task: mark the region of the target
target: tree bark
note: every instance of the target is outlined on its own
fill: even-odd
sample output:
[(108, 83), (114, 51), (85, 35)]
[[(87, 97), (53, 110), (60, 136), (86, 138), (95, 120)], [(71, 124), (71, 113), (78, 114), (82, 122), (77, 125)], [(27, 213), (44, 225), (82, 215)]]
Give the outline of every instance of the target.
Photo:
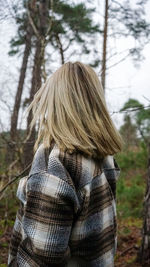
[(31, 43), (32, 33), (33, 35), (32, 29), (30, 25), (28, 25), (27, 30), (27, 32), (25, 42), (25, 48), (24, 53), (21, 70), (20, 73), (19, 81), (17, 90), (15, 100), (13, 111), (11, 118), (11, 125), (10, 134), (11, 140), (12, 142), (16, 140), (17, 132), (17, 125), (19, 112), (21, 101), (22, 94), (23, 92), (23, 88), (25, 77), (26, 72), (27, 68), (28, 59), (30, 54), (31, 47)]
[(103, 47), (102, 62), (101, 77), (101, 79), (104, 92), (105, 91), (105, 87), (106, 73), (106, 62), (107, 58), (106, 60), (107, 52), (107, 40), (108, 24), (108, 0), (105, 0), (105, 9), (104, 24), (103, 43)]
[(62, 66), (65, 62), (64, 55), (64, 52), (61, 40), (60, 39), (59, 34), (56, 34), (55, 36), (59, 51), (60, 52), (61, 62)]
[[(40, 5), (39, 6), (39, 18), (37, 27), (38, 33), (37, 39), (36, 42), (36, 48), (35, 52), (33, 70), (32, 74), (32, 78), (30, 94), (29, 103), (31, 103), (37, 90), (41, 87), (42, 73), (42, 69), (44, 62), (45, 64), (44, 58), (46, 42), (46, 34), (48, 26), (49, 21), (48, 18), (48, 7), (49, 1), (47, 0), (45, 1), (41, 1)], [(25, 143), (23, 151), (23, 158), (24, 156), (23, 163), (24, 167), (25, 167), (32, 162), (34, 152), (33, 151), (34, 146), (36, 137), (36, 131), (34, 126), (31, 132), (30, 131), (30, 126), (33, 116), (32, 111), (30, 111), (27, 118), (27, 128), (26, 135), (29, 136), (26, 143)]]
[(148, 149), (148, 173), (147, 186), (144, 201), (144, 222), (142, 232), (142, 240), (140, 250), (137, 257), (138, 261), (139, 262), (143, 265), (141, 266), (150, 266), (150, 144), (149, 142)]
[(11, 117), (10, 136), (10, 141), (7, 146), (6, 162), (9, 164), (13, 161), (15, 160), (16, 154), (17, 149), (18, 149), (16, 144), (18, 139), (17, 128), (18, 119), (21, 102), (21, 98), (22, 96), (24, 83), (27, 67), (28, 59), (30, 54), (31, 48), (31, 42), (33, 31), (32, 33), (32, 28), (28, 24), (25, 40), (25, 47), (24, 52), (20, 74), (18, 85), (15, 98), (15, 102), (13, 107), (13, 111)]
[[(29, 19), (27, 22), (27, 27), (25, 39), (25, 47), (24, 52), (20, 74), (18, 85), (15, 98), (15, 101), (12, 114), (11, 117), (10, 138), (10, 141), (7, 147), (7, 151), (6, 160), (8, 164), (15, 160), (17, 147), (16, 144), (18, 140), (17, 128), (19, 112), (20, 108), (22, 95), (23, 91), (24, 82), (26, 74), (27, 67), (28, 61), (30, 55), (32, 38), (33, 34), (33, 30), (30, 24)], [(35, 4), (36, 4), (36, 0), (33, 0), (28, 3), (30, 11), (34, 14)]]
[[(31, 103), (34, 97), (34, 95), (40, 87), (41, 85), (41, 69), (43, 58), (42, 51), (41, 40), (37, 40), (36, 45), (36, 49), (34, 59), (34, 64), (33, 68), (32, 77), (31, 87), (30, 94), (29, 103)], [(35, 130), (35, 126), (30, 133), (30, 126), (32, 119), (33, 116), (32, 111), (30, 111), (27, 118), (27, 127), (26, 134), (28, 137), (29, 133), (31, 134), (30, 135), (27, 141), (24, 146), (23, 152), (24, 161), (23, 159), (24, 165), (25, 166), (26, 166), (32, 161), (33, 155), (33, 149), (35, 141), (36, 132)]]

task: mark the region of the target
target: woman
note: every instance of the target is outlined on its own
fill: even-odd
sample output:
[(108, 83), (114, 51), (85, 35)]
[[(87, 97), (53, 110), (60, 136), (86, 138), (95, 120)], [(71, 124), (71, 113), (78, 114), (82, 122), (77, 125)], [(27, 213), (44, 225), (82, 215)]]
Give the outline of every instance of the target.
[(116, 251), (117, 241), (117, 236), (115, 192), (116, 180), (120, 171), (113, 155), (121, 150), (121, 138), (112, 121), (107, 110), (102, 87), (100, 82), (96, 74), (92, 68), (79, 62), (72, 63), (68, 62), (55, 72), (46, 82), (37, 93), (28, 110), (33, 110), (33, 119), (31, 125), (31, 129), (39, 119), (39, 126), (38, 137), (36, 143), (36, 148), (39, 147), (34, 157), (31, 169), (28, 177), (21, 178), (18, 188), (17, 195), (20, 200), (20, 208), (17, 214), (11, 240), (8, 264), (10, 266), (55, 266), (82, 267), (86, 266), (97, 267), (110, 267), (114, 266), (114, 256)]

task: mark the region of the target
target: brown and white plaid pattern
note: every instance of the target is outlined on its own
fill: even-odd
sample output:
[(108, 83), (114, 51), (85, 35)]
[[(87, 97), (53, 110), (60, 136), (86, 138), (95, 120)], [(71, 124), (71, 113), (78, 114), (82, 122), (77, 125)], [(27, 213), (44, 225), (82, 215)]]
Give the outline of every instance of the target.
[(116, 181), (120, 172), (118, 165), (112, 156), (107, 156), (103, 161), (86, 158), (82, 153), (75, 153), (71, 154), (61, 151), (55, 143), (48, 156), (48, 161), (45, 157), (45, 151), (42, 144), (35, 155), (29, 175), (21, 179), (17, 191), (17, 196), (20, 201), (20, 207), (17, 214), (12, 234), (9, 253), (8, 266), (19, 266), (26, 267), (35, 266), (84, 267), (114, 267), (114, 256), (116, 251), (117, 241), (116, 207), (115, 196)]

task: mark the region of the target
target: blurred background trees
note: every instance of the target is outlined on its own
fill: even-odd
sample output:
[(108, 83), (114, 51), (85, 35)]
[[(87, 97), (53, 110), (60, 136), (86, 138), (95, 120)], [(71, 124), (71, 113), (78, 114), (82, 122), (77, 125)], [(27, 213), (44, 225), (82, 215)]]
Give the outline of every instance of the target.
[[(11, 36), (9, 56), (20, 63), (16, 72), (15, 82), (11, 84), (11, 75), (7, 74), (8, 78), (8, 83), (11, 87), (7, 100), (3, 99), (3, 94), (6, 90), (7, 83), (1, 83), (1, 98), (0, 102), (7, 107), (10, 120), (3, 122), (0, 120), (1, 131), (0, 136), (0, 190), (4, 188), (6, 184), (11, 182), (16, 173), (20, 172), (32, 162), (33, 154), (33, 147), (35, 142), (38, 125), (30, 133), (30, 123), (32, 119), (32, 112), (30, 112), (25, 120), (22, 115), (33, 99), (34, 95), (49, 75), (57, 68), (68, 61), (74, 61), (81, 58), (85, 58), (84, 63), (90, 64), (99, 74), (106, 94), (107, 92), (107, 81), (109, 74), (109, 70), (124, 61), (130, 56), (136, 66), (143, 60), (143, 49), (148, 44), (150, 36), (150, 25), (145, 15), (145, 8), (148, 0), (141, 1), (137, 0), (134, 4), (128, 0), (121, 1), (111, 0), (107, 0), (96, 2), (92, 1), (42, 0), (1, 0), (0, 22), (6, 22), (11, 18), (14, 24), (16, 30)], [(150, 193), (150, 188), (149, 177), (147, 174), (147, 163), (150, 156), (148, 148), (150, 143), (150, 103), (146, 106), (137, 100), (135, 91), (135, 98), (129, 98), (124, 104), (120, 110), (115, 110), (111, 113), (117, 113), (122, 114), (122, 124), (119, 131), (123, 135), (124, 145), (123, 152), (116, 156), (118, 162), (122, 170), (121, 178), (118, 182), (118, 216), (122, 228), (122, 219), (124, 224), (127, 217), (134, 221), (136, 225), (129, 225), (139, 229), (142, 225), (142, 218), (144, 218), (144, 223), (139, 261), (142, 259), (144, 265), (150, 260), (150, 256), (148, 251), (150, 251), (150, 213), (149, 209)], [(12, 226), (16, 210), (18, 204), (15, 197), (16, 189), (16, 183), (10, 186), (1, 193), (2, 223), (2, 237), (8, 242), (10, 237), (8, 233)], [(120, 40), (125, 40), (129, 38), (131, 45), (124, 50), (119, 51), (113, 48), (113, 44), (117, 44)], [(121, 247), (123, 243), (122, 238), (127, 235), (121, 232), (123, 228), (119, 229)], [(133, 254), (137, 256), (137, 248), (132, 245)], [(4, 258), (6, 258), (7, 245), (4, 249)], [(4, 130), (4, 123), (7, 124), (7, 131)], [(8, 195), (14, 201), (8, 202)], [(142, 204), (145, 199), (144, 206), (144, 210)], [(128, 233), (129, 238), (132, 233)], [(12, 102), (10, 99), (12, 93)], [(139, 235), (137, 238), (139, 243)]]
[[(124, 105), (124, 107), (120, 110), (123, 111), (131, 111), (133, 116), (129, 115), (125, 115), (124, 119), (125, 123), (121, 128), (122, 137), (123, 135), (126, 145), (131, 145), (129, 146), (133, 149), (135, 145), (133, 142), (133, 135), (135, 136), (134, 141), (136, 140), (137, 143), (137, 136), (140, 141), (144, 144), (147, 149), (148, 158), (147, 159), (147, 169), (148, 167), (147, 178), (146, 187), (144, 201), (144, 220), (142, 232), (142, 241), (140, 249), (138, 256), (138, 261), (142, 263), (143, 265), (150, 264), (150, 105), (146, 108), (138, 101), (134, 99), (129, 99)], [(127, 134), (127, 130), (128, 128), (128, 132)]]

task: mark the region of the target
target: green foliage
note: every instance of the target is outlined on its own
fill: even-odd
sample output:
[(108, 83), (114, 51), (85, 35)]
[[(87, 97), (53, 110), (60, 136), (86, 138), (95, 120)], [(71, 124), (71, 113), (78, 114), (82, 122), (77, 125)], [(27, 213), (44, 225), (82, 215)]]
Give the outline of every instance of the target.
[(129, 109), (139, 108), (143, 108), (143, 106), (139, 101), (135, 99), (129, 98), (129, 100), (125, 103), (123, 107), (120, 111), (125, 111)]
[(121, 218), (129, 218), (127, 217), (141, 218), (143, 215), (143, 201), (145, 192), (146, 184), (146, 176), (145, 178), (147, 171), (147, 157), (148, 159), (147, 150), (145, 145), (142, 141), (135, 150), (126, 150), (119, 154), (115, 157), (119, 166), (121, 169), (121, 174), (119, 180), (118, 178), (117, 187), (117, 207), (118, 217)]
[(128, 186), (125, 177), (122, 176), (118, 181), (117, 188), (117, 208), (118, 216), (121, 217), (127, 218), (128, 217), (135, 217), (139, 218), (142, 217), (143, 207), (143, 202), (145, 190), (145, 183), (143, 178), (142, 175), (138, 175), (130, 177), (130, 183)]
[(10, 42), (11, 49), (8, 54), (10, 55), (8, 56), (12, 56), (18, 53), (19, 51), (19, 46), (23, 45), (25, 41), (25, 37), (20, 35), (21, 36), (17, 36), (19, 37), (15, 39), (16, 38), (12, 38)]
[(131, 150), (127, 150), (120, 153), (115, 157), (122, 171), (128, 172), (129, 170), (134, 168), (134, 169), (138, 168), (145, 169), (147, 168), (147, 161), (148, 155), (147, 148), (143, 142), (142, 141), (139, 145), (139, 146), (137, 151)]
[[(144, 142), (147, 144), (150, 142), (150, 134), (149, 136), (150, 130), (150, 105), (147, 107), (143, 107), (145, 106), (138, 101), (138, 100), (130, 98), (124, 105), (123, 108), (119, 111), (125, 111), (130, 112), (130, 115), (127, 116), (130, 117), (134, 123), (135, 124), (131, 123), (136, 127), (136, 130), (139, 134)], [(125, 117), (128, 115), (125, 115), (124, 119), (125, 121)], [(122, 126), (123, 127), (125, 124)]]
[(126, 146), (128, 147), (132, 145), (136, 145), (138, 142), (137, 136), (137, 132), (136, 125), (133, 123), (132, 123), (130, 115), (126, 114), (125, 113), (124, 119), (124, 123), (120, 128), (120, 132), (123, 138), (125, 145)]
[(58, 4), (54, 3), (54, 12), (62, 15), (61, 21), (60, 22), (64, 23), (64, 22), (68, 24), (69, 27), (72, 31), (84, 33), (92, 33), (96, 31), (99, 31), (99, 29), (97, 25), (95, 26), (91, 25), (93, 24), (91, 18), (90, 18), (95, 9), (92, 9), (86, 8), (85, 4), (81, 3), (80, 4), (72, 5), (72, 6), (68, 4), (63, 1), (62, 1)]
[(100, 60), (98, 59), (96, 59), (93, 63), (89, 64), (92, 68), (94, 68), (98, 67), (99, 63), (100, 65)]
[[(52, 27), (49, 33), (49, 40), (47, 36), (48, 43), (57, 49), (60, 47), (60, 41), (58, 44), (58, 35), (61, 42), (67, 41), (65, 43), (71, 45), (73, 41), (81, 44), (82, 51), (86, 54), (90, 53), (91, 49), (89, 49), (88, 43), (87, 39), (85, 42), (85, 36), (89, 36), (89, 42), (92, 38), (92, 35), (100, 31), (99, 29), (99, 25), (94, 25), (92, 15), (95, 9), (91, 9), (86, 7), (84, 3), (75, 4), (69, 3), (67, 1), (57, 0), (53, 2), (53, 13), (49, 4), (49, 12), (46, 13), (47, 19), (46, 29), (44, 29), (43, 35), (45, 36), (51, 20), (52, 20)], [(24, 6), (24, 10), (21, 14), (16, 16), (16, 21), (18, 28), (17, 36), (11, 40), (10, 44), (11, 48), (9, 55), (14, 55), (19, 52), (21, 45), (25, 43), (28, 21), (27, 9), (27, 5), (28, 1)], [(39, 29), (40, 12), (39, 8), (36, 8), (36, 12), (34, 9), (34, 15), (32, 18), (36, 27), (39, 32), (40, 29), (40, 35), (42, 28)], [(32, 40), (34, 41), (34, 31), (33, 33)], [(32, 41), (32, 46), (34, 46), (34, 42)], [(63, 41), (61, 40), (63, 37)]]
[[(92, 18), (91, 18), (94, 11), (94, 9), (90, 9), (86, 7), (84, 3), (74, 4), (68, 4), (67, 1), (62, 1), (56, 0), (54, 6), (54, 11), (53, 24), (52, 29), (49, 36), (49, 40), (52, 45), (56, 48), (59, 49), (58, 36), (59, 34), (59, 38), (62, 44), (62, 49), (66, 52), (66, 48), (64, 48), (63, 43), (69, 44), (67, 46), (68, 49), (69, 48), (71, 44), (75, 42), (79, 43), (81, 48), (80, 51), (85, 54), (89, 54), (91, 51), (93, 37), (91, 36), (100, 31), (99, 29), (99, 25), (94, 25), (93, 22)], [(94, 54), (98, 52), (93, 49)], [(97, 64), (99, 62), (93, 62), (93, 64)], [(88, 39), (84, 40), (87, 35)]]

